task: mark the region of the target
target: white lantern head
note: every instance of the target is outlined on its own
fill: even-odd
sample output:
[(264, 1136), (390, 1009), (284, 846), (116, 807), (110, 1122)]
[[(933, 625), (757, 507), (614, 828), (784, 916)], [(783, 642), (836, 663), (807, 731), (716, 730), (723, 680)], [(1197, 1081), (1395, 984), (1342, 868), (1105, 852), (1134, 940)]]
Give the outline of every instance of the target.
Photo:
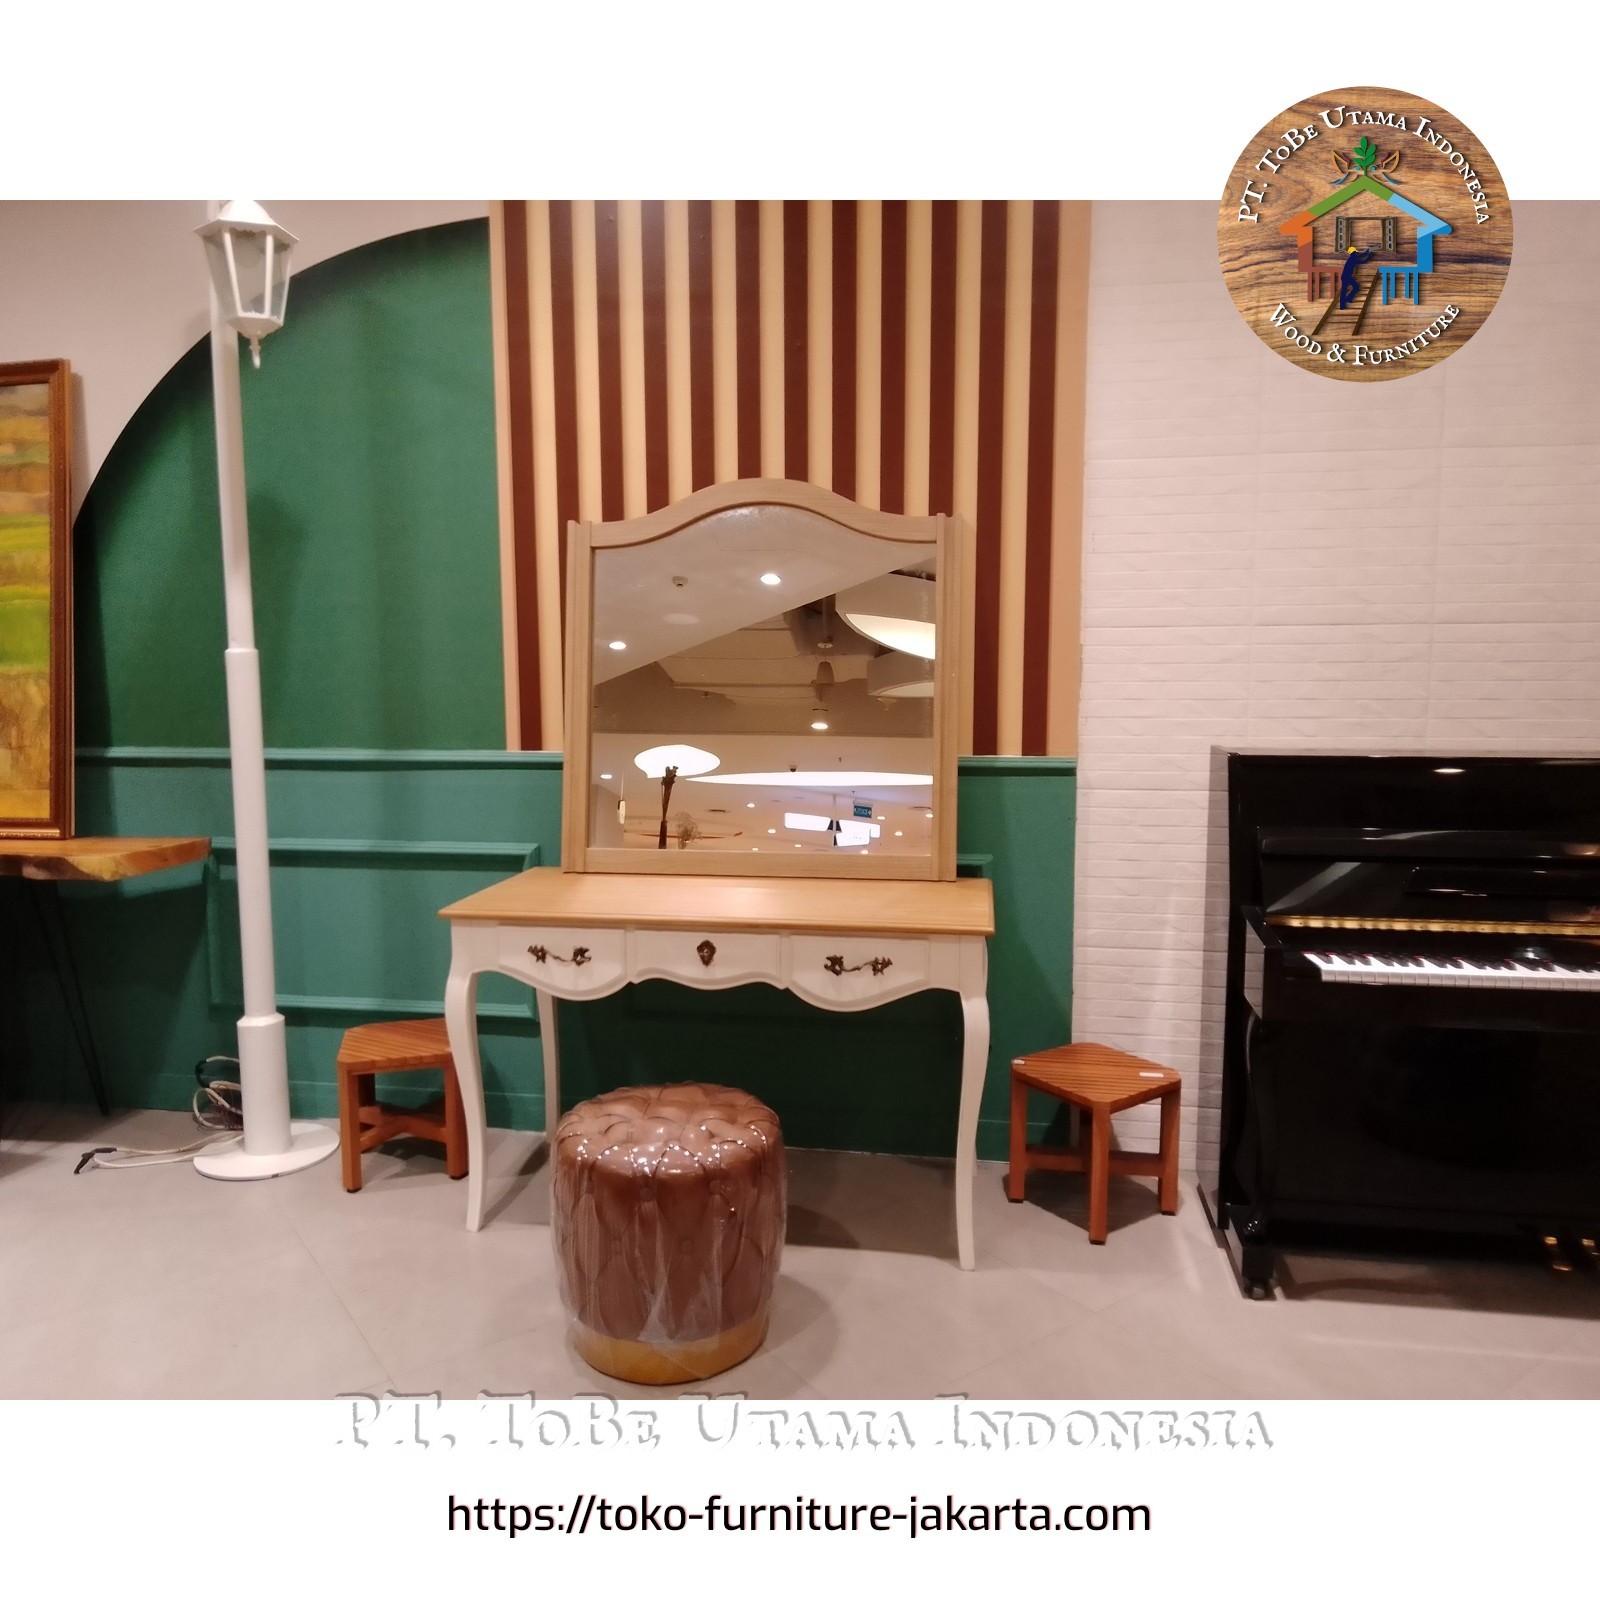
[(296, 239), (253, 201), (227, 201), (217, 216), (195, 230), (205, 243), (214, 289), (223, 320), (250, 343), (254, 365), (260, 367), (259, 340), (283, 325), (290, 272), (289, 261)]

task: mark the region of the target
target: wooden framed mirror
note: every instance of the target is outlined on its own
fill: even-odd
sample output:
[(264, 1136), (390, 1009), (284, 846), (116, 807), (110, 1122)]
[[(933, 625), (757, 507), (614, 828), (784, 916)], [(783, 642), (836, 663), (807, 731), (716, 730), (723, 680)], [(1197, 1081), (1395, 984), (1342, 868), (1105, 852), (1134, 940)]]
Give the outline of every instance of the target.
[(949, 515), (918, 517), (878, 512), (806, 483), (754, 478), (713, 486), (644, 517), (569, 525), (563, 864), (568, 871), (950, 879), (955, 877), (955, 773), (962, 525)]

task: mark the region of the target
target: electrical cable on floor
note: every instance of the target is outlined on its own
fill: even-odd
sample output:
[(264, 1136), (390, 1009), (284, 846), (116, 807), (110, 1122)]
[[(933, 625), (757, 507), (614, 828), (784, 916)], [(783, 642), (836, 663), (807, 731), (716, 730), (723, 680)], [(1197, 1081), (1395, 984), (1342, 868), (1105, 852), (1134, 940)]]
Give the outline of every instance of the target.
[(236, 1080), (206, 1077), (205, 1069), (216, 1063), (239, 1064), (235, 1056), (218, 1055), (206, 1057), (195, 1066), (197, 1085), (190, 1107), (195, 1123), (208, 1131), (201, 1137), (185, 1145), (163, 1149), (149, 1149), (127, 1146), (103, 1146), (84, 1151), (73, 1171), (76, 1176), (89, 1167), (102, 1167), (110, 1170), (176, 1163), (189, 1160), (200, 1151), (225, 1142), (236, 1142), (242, 1135), (241, 1087)]

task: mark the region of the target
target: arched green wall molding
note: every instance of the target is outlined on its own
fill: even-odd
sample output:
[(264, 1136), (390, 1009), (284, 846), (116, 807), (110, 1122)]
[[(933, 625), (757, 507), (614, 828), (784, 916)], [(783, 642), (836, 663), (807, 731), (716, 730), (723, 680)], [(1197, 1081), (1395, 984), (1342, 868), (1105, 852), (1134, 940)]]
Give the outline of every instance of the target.
[[(504, 745), (494, 418), (487, 223), (472, 220), (390, 237), (313, 266), (292, 281), (286, 325), (265, 344), (259, 372), (244, 362), (243, 389), (255, 601), (267, 744), (281, 747), (492, 748)], [(222, 652), (225, 643), (208, 345), (202, 340), (164, 376), (118, 439), (90, 490), (75, 526), (78, 746), (221, 746), (227, 738)]]

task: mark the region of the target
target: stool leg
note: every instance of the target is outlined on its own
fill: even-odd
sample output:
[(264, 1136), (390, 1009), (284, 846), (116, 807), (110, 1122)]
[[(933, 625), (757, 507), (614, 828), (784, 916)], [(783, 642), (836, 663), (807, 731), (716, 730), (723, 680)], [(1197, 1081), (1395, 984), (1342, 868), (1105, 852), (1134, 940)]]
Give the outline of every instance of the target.
[(357, 1074), (337, 1066), (342, 1170), (344, 1187), (352, 1194), (362, 1188), (360, 1098), (360, 1080)]
[(1162, 1096), (1160, 1112), (1160, 1144), (1161, 1170), (1159, 1178), (1159, 1206), (1162, 1213), (1170, 1215), (1177, 1211), (1180, 1105), (1181, 1089), (1176, 1085)]
[(1102, 1244), (1106, 1241), (1108, 1204), (1110, 1127), (1110, 1116), (1107, 1110), (1096, 1106), (1092, 1115), (1088, 1172), (1089, 1192), (1089, 1215), (1088, 1234), (1091, 1243)]
[(1023, 1080), (1014, 1077), (1011, 1084), (1010, 1111), (1010, 1164), (1007, 1176), (1007, 1199), (1012, 1202), (1021, 1202), (1024, 1198), (1025, 1182), (1027, 1169), (1026, 1128), (1028, 1097), (1028, 1086)]
[(447, 1175), (453, 1179), (465, 1178), (468, 1168), (464, 1109), (458, 1081), (452, 1065), (446, 1065), (444, 1072), (444, 1139)]

